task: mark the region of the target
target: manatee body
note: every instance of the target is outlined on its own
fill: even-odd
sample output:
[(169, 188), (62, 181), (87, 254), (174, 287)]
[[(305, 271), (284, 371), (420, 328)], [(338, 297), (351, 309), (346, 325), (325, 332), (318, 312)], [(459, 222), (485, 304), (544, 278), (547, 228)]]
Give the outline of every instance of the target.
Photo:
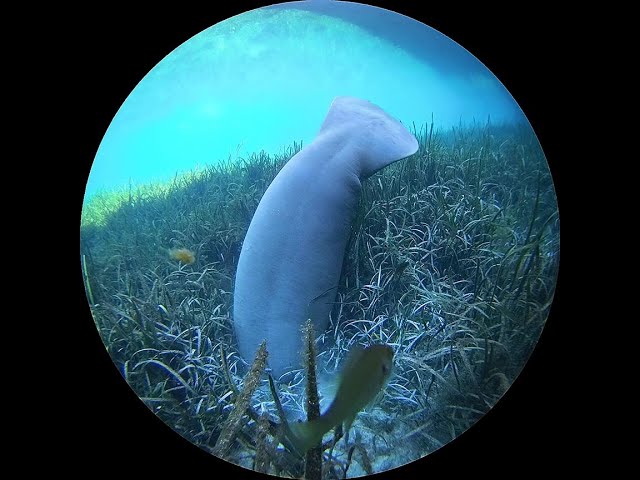
[(256, 350), (264, 339), (267, 343), (268, 362), (275, 375), (280, 376), (289, 371), (301, 367), (302, 336), (301, 327), (310, 317), (317, 335), (326, 330), (335, 296), (351, 226), (358, 204), (362, 181), (387, 165), (415, 153), (418, 148), (417, 140), (402, 124), (368, 101), (350, 97), (337, 97), (333, 102), (316, 138), (287, 162), (268, 188), (256, 209), (243, 244), (237, 268), (234, 297), (234, 326), (240, 354), (248, 363), (252, 363)]

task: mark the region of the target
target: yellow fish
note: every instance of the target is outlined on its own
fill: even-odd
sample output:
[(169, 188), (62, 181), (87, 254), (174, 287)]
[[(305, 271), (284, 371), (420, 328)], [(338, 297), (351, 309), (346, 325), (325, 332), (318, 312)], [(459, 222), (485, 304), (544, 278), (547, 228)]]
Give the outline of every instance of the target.
[(393, 358), (393, 349), (387, 345), (373, 345), (366, 348), (356, 347), (352, 350), (341, 372), (337, 391), (333, 401), (324, 414), (317, 419), (310, 421), (290, 424), (290, 428), (293, 436), (291, 442), (299, 453), (303, 454), (308, 450), (321, 442), (323, 435), (336, 426), (344, 422), (344, 432), (347, 439), (349, 429), (357, 414), (361, 410), (371, 402), (385, 386), (391, 374)]
[(177, 249), (173, 249), (169, 250), (169, 255), (171, 259), (177, 260), (185, 264), (189, 265), (195, 262), (195, 253), (189, 249), (183, 248), (179, 248)]

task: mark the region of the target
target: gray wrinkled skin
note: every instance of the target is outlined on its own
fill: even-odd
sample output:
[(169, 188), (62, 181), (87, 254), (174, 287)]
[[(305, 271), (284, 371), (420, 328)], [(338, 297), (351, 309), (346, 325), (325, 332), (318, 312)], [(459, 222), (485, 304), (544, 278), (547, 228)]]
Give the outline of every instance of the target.
[(415, 137), (400, 123), (370, 102), (349, 97), (336, 97), (315, 140), (288, 161), (270, 185), (257, 208), (244, 241), (237, 268), (234, 297), (234, 325), (240, 353), (247, 363), (252, 363), (256, 350), (264, 338), (267, 342), (268, 362), (276, 377), (301, 366), (301, 326), (311, 317), (317, 335), (326, 330), (335, 297), (345, 251), (361, 188), (361, 181), (387, 165), (415, 153), (419, 147)]

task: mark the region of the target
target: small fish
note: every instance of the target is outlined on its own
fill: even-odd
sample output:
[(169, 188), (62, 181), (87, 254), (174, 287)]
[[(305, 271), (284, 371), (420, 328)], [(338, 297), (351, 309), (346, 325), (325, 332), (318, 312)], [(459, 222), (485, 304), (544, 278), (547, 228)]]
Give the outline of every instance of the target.
[(173, 249), (169, 250), (169, 255), (171, 259), (179, 261), (187, 265), (194, 263), (196, 258), (194, 252), (188, 249), (184, 248)]
[(323, 435), (337, 425), (344, 423), (345, 438), (348, 438), (348, 431), (358, 412), (374, 400), (385, 386), (391, 374), (393, 358), (393, 349), (387, 345), (373, 345), (366, 348), (356, 347), (352, 350), (341, 372), (337, 392), (329, 408), (317, 419), (310, 421), (290, 424), (292, 435), (291, 442), (299, 453), (303, 454), (308, 450), (321, 442)]

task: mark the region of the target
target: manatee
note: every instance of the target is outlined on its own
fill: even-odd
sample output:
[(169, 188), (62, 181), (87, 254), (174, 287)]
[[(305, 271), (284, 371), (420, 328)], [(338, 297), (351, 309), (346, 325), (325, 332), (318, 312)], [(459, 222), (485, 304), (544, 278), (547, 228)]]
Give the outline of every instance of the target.
[(335, 298), (346, 247), (358, 204), (362, 181), (389, 164), (412, 155), (418, 148), (418, 141), (403, 125), (370, 101), (345, 96), (334, 99), (315, 139), (289, 160), (271, 183), (261, 200), (252, 219), (242, 246), (235, 278), (233, 321), (239, 352), (246, 362), (251, 363), (261, 342), (266, 339), (269, 366), (277, 377), (302, 366), (302, 326), (310, 317), (317, 335), (326, 330)]

